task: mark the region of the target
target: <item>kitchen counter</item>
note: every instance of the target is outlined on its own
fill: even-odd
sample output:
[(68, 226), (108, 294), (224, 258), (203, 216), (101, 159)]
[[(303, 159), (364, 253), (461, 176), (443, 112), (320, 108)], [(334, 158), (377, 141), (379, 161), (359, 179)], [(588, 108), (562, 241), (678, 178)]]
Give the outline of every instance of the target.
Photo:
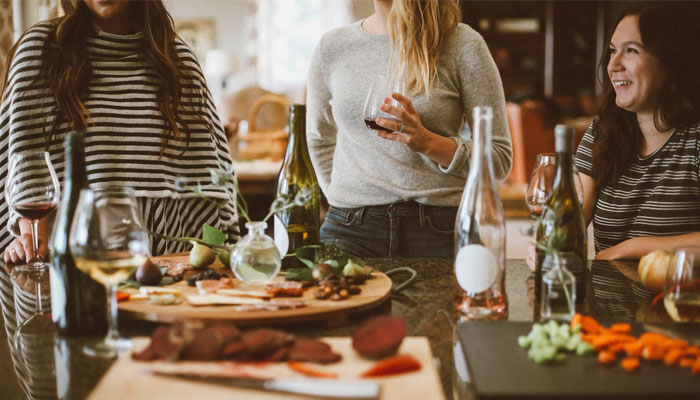
[[(412, 284), (398, 293), (392, 293), (389, 300), (372, 310), (342, 318), (286, 325), (282, 328), (297, 335), (320, 336), (350, 336), (361, 323), (372, 316), (382, 314), (402, 315), (409, 326), (408, 335), (425, 336), (429, 338), (433, 353), (437, 360), (443, 387), (447, 398), (453, 398), (453, 388), (458, 389), (459, 397), (469, 397), (469, 384), (465, 381), (464, 366), (459, 360), (455, 369), (454, 353), (455, 341), (454, 329), (457, 319), (453, 302), (455, 284), (452, 259), (398, 259), (379, 258), (365, 260), (383, 272), (400, 267), (408, 267), (417, 271), (417, 277)], [(591, 262), (589, 266), (593, 272), (589, 285), (587, 306), (590, 314), (601, 320), (632, 321), (636, 320), (665, 319), (663, 313), (650, 311), (648, 305), (653, 294), (645, 290), (636, 280), (636, 265), (623, 263)], [(59, 395), (70, 392), (70, 398), (83, 398), (91, 391), (113, 361), (96, 359), (82, 355), (80, 348), (84, 341), (58, 341), (56, 353), (59, 357), (55, 363), (58, 367), (57, 375)], [(506, 283), (509, 306), (508, 321), (533, 321), (533, 310), (527, 290), (533, 280), (524, 260), (506, 260)], [(0, 367), (4, 371), (0, 376), (0, 386), (6, 399), (23, 398), (21, 385), (31, 386), (31, 379), (20, 379), (12, 372), (16, 367), (8, 347), (7, 331), (3, 330), (0, 334)], [(124, 335), (133, 336), (149, 335), (156, 325), (144, 321), (120, 319), (120, 329)], [(402, 282), (409, 275), (397, 274), (391, 278), (396, 282)], [(617, 293), (616, 299), (612, 299), (602, 293)], [(50, 355), (51, 350), (49, 346), (44, 352)], [(50, 373), (50, 365), (44, 367)]]

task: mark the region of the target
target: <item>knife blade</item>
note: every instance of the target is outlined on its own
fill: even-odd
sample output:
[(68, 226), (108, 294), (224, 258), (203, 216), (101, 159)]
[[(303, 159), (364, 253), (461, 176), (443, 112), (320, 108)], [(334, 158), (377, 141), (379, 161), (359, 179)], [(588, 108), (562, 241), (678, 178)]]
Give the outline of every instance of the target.
[(647, 323), (643, 325), (644, 329), (651, 332), (659, 333), (672, 338), (682, 339), (695, 346), (700, 346), (700, 336), (698, 336), (698, 324), (689, 323), (681, 324), (662, 324), (660, 325)]
[(159, 371), (154, 371), (156, 375), (192, 380), (201, 382), (252, 389), (298, 394), (333, 399), (378, 399), (380, 392), (380, 385), (375, 382), (336, 380), (264, 379), (233, 377), (225, 377), (213, 375), (196, 375), (184, 373)]

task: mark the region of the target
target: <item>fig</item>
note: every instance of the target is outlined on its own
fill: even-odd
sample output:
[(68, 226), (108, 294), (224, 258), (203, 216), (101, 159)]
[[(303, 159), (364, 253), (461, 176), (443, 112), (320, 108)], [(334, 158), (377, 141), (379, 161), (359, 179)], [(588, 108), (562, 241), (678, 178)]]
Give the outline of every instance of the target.
[(349, 277), (362, 278), (367, 276), (367, 272), (364, 267), (356, 263), (349, 259), (347, 263), (344, 267), (342, 271), (342, 275)]
[(314, 280), (320, 281), (326, 279), (331, 276), (335, 275), (335, 272), (330, 264), (322, 263), (315, 266), (312, 270), (312, 276)]
[(216, 253), (210, 248), (204, 245), (198, 243), (194, 241), (189, 241), (194, 247), (190, 250), (189, 257), (189, 261), (193, 268), (198, 269), (202, 269), (208, 266), (213, 263), (216, 259)]
[(161, 282), (162, 276), (161, 270), (157, 265), (147, 258), (138, 268), (135, 275), (136, 280), (140, 283), (144, 285), (153, 286), (157, 285)]

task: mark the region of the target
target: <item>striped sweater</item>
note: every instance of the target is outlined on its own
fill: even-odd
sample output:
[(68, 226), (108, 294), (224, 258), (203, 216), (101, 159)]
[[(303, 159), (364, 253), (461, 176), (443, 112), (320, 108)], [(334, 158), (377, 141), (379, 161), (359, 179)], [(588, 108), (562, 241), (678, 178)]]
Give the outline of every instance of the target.
[[(134, 189), (148, 229), (170, 236), (201, 236), (201, 228), (204, 223), (220, 228), (234, 241), (239, 235), (235, 208), (235, 186), (222, 187), (211, 183), (209, 168), (233, 170), (227, 142), (198, 62), (189, 48), (178, 39), (175, 49), (183, 62), (183, 90), (181, 115), (190, 135), (188, 144), (183, 134), (181, 139), (170, 138), (161, 156), (167, 124), (159, 109), (156, 97), (160, 78), (145, 60), (141, 48), (143, 33), (120, 35), (105, 33), (95, 25), (86, 42), (92, 71), (88, 97), (83, 101), (92, 119), (85, 141), (86, 166), (89, 186), (96, 187), (111, 185), (128, 186)], [(70, 129), (66, 123), (60, 125), (52, 142), (47, 144), (46, 135), (54, 118), (55, 103), (45, 79), (39, 76), (43, 48), (51, 28), (48, 23), (42, 23), (28, 30), (19, 46), (10, 71), (6, 97), (0, 108), (0, 190), (4, 191), (9, 156), (16, 152), (36, 152), (48, 150), (60, 181), (63, 182), (64, 160), (63, 142)], [(9, 227), (0, 231), (0, 249), (4, 249), (12, 239), (10, 232), (16, 227), (13, 216), (4, 200), (0, 205), (0, 225)], [(188, 244), (152, 238), (151, 253), (157, 255), (187, 250)], [(199, 181), (206, 196), (229, 207), (225, 210), (187, 191), (177, 190), (183, 184), (194, 187)]]
[[(638, 157), (615, 183), (603, 188), (598, 195), (593, 218), (596, 253), (630, 238), (645, 236), (666, 236), (677, 235), (700, 231), (700, 125), (695, 125), (688, 128), (675, 129), (664, 144), (652, 154), (645, 157)], [(595, 138), (593, 125), (585, 134), (577, 151), (575, 164), (579, 171), (595, 179), (592, 170), (591, 148)]]

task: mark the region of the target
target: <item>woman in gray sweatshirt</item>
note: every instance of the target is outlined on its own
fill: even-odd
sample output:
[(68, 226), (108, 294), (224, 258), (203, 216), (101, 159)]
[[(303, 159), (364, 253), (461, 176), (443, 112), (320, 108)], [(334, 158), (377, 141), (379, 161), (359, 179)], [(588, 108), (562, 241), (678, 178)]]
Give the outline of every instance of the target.
[[(330, 207), (321, 231), (322, 243), (335, 243), (358, 256), (437, 257), (453, 257), (454, 223), (468, 171), (472, 143), (459, 136), (465, 120), (471, 126), (471, 111), (474, 106), (491, 106), (494, 111), (492, 148), (495, 174), (498, 179), (505, 179), (511, 168), (512, 150), (502, 85), (496, 66), (481, 36), (461, 21), (461, 14), (456, 1), (374, 0), (375, 13), (368, 18), (326, 33), (319, 44), (312, 60), (308, 82), (307, 131), (309, 150), (321, 188), (328, 199)], [(396, 116), (401, 122), (378, 118), (376, 122), (394, 132), (368, 131), (363, 118), (364, 102), (374, 76), (387, 74), (397, 70), (402, 70), (408, 87), (406, 95), (391, 94), (401, 107), (382, 106), (383, 111)]]

